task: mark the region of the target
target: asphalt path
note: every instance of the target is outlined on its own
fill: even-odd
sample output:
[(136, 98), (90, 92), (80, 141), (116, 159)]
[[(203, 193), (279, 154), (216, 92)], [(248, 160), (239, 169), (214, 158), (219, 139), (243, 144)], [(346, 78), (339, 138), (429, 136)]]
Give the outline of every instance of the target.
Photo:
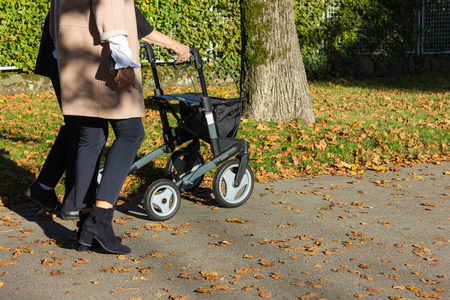
[(360, 176), (335, 176), (327, 175), (309, 178), (299, 178), (256, 184), (251, 198), (242, 207), (227, 209), (215, 206), (210, 189), (202, 188), (193, 196), (185, 195), (178, 213), (165, 223), (154, 222), (148, 219), (140, 203), (134, 201), (126, 202), (116, 208), (114, 230), (133, 251), (128, 255), (105, 254), (100, 251), (80, 252), (74, 251), (76, 222), (62, 220), (55, 214), (40, 211), (35, 205), (16, 205), (0, 206), (0, 299), (239, 299), (418, 299), (423, 298), (450, 299), (449, 271), (450, 267), (450, 208), (450, 163), (418, 165), (381, 173), (370, 171)]

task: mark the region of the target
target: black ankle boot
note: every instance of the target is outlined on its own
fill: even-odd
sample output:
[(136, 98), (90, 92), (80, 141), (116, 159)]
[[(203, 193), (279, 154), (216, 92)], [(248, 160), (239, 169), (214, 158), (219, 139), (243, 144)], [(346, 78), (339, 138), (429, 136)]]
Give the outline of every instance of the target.
[(119, 254), (126, 254), (131, 252), (130, 248), (121, 244), (121, 242), (117, 240), (112, 227), (112, 221), (114, 212), (114, 208), (110, 209), (105, 209), (94, 206), (87, 219), (83, 222), (78, 240), (79, 244), (89, 247), (93, 245), (94, 239), (98, 241), (102, 248), (109, 252)]
[[(89, 217), (89, 213), (82, 213), (80, 212), (79, 216), (79, 220), (77, 223), (78, 230), (77, 233), (77, 241), (79, 241), (83, 224), (87, 219)], [(90, 250), (90, 248), (88, 246), (81, 244), (77, 242), (77, 250), (80, 252), (85, 252)], [(97, 242), (98, 241), (94, 239), (92, 246), (93, 248), (100, 247), (102, 246)], [(120, 236), (116, 236), (116, 239), (118, 243), (122, 243), (122, 239)]]
[(87, 219), (89, 217), (89, 213), (82, 213), (80, 212), (79, 216), (79, 220), (77, 223), (78, 230), (77, 233), (77, 250), (80, 252), (84, 252), (89, 251), (89, 247), (85, 245), (83, 245), (79, 243), (78, 242), (80, 238), (82, 227), (84, 223)]

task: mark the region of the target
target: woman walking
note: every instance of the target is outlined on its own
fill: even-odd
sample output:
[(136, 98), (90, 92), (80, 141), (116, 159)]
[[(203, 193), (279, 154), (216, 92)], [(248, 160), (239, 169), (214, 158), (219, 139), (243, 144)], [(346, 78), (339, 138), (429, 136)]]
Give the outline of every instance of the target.
[[(80, 227), (78, 237), (78, 251), (85, 251), (96, 240), (106, 250), (112, 253), (129, 253), (131, 249), (121, 243), (121, 239), (115, 236), (112, 226), (114, 206), (144, 136), (143, 124), (141, 119), (145, 114), (141, 82), (135, 9), (133, 0), (52, 0), (51, 9), (51, 31), (55, 44), (60, 76), (62, 113), (66, 116), (75, 116), (78, 132), (78, 147), (75, 170), (75, 199), (77, 207), (85, 207), (80, 215)], [(96, 194), (96, 180), (101, 152), (106, 142), (109, 123), (113, 129), (116, 137), (107, 156), (101, 183)], [(111, 74), (108, 65), (110, 55), (114, 59), (117, 76)], [(188, 50), (184, 52), (178, 61), (187, 60), (189, 56)]]

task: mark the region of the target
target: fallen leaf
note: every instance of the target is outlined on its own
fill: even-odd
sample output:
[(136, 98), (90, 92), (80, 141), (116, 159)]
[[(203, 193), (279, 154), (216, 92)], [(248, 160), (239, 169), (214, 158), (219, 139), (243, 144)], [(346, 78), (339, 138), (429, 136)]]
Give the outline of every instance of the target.
[(383, 290), (374, 288), (367, 288), (366, 291), (371, 292), (375, 292), (380, 293), (385, 292)]
[(16, 265), (16, 263), (14, 262), (6, 262), (6, 260), (0, 260), (0, 266), (3, 266), (4, 267)]
[(133, 281), (139, 281), (139, 280), (143, 281), (148, 280), (143, 276), (138, 277), (140, 276), (134, 276), (130, 279)]
[(124, 220), (114, 220), (114, 224), (115, 223), (119, 225), (127, 225), (127, 222)]
[(363, 269), (373, 269), (373, 267), (369, 266), (371, 265), (365, 264), (360, 264), (359, 267)]
[(258, 269), (254, 267), (250, 267), (252, 268), (241, 268), (236, 270), (235, 272), (238, 274), (248, 274), (254, 271), (257, 271)]
[(314, 297), (318, 296), (313, 292), (311, 292), (303, 296), (297, 297), (301, 300), (305, 300), (309, 299), (313, 297)]
[(429, 285), (435, 285), (440, 283), (439, 281), (435, 280), (431, 280), (421, 279), (422, 282)]
[(265, 259), (260, 259), (259, 262), (259, 264), (265, 267), (272, 267), (276, 265), (275, 263), (271, 263), (269, 260)]
[(273, 296), (271, 294), (266, 291), (268, 290), (260, 290), (259, 294), (257, 295), (260, 297), (265, 298), (269, 298)]
[(156, 292), (152, 294), (154, 297), (159, 298), (165, 297), (167, 295), (166, 293)]
[(440, 296), (438, 294), (434, 293), (431, 293), (424, 292), (420, 293), (416, 293), (415, 295), (418, 297), (423, 298), (440, 299)]
[(49, 275), (54, 276), (58, 276), (64, 274), (64, 272), (59, 270), (55, 270), (50, 273), (49, 274)]
[(400, 285), (402, 286), (393, 286), (393, 289), (405, 290), (406, 288), (406, 286), (404, 285)]
[(200, 288), (194, 291), (198, 293), (209, 294), (213, 294), (213, 291), (208, 289), (202, 288)]
[(143, 237), (143, 234), (141, 233), (134, 232), (132, 233), (128, 232), (126, 233), (128, 237), (133, 238), (139, 238)]
[(229, 287), (225, 285), (221, 284), (217, 284), (211, 287), (214, 290), (221, 290), (228, 291), (229, 289)]
[(44, 259), (44, 261), (42, 263), (43, 266), (50, 266), (61, 265), (61, 261), (66, 259), (64, 258), (60, 258), (54, 257), (52, 258), (53, 260), (48, 259)]
[(272, 273), (270, 276), (275, 279), (280, 279), (284, 276), (282, 274), (278, 273), (274, 272), (276, 273)]
[(226, 221), (227, 222), (237, 223), (244, 224), (248, 223), (248, 221), (238, 219), (234, 218), (227, 218)]
[(218, 274), (218, 272), (211, 270), (204, 270), (200, 272), (202, 276), (217, 276)]
[(87, 264), (89, 261), (89, 259), (83, 258), (75, 262), (78, 264)]

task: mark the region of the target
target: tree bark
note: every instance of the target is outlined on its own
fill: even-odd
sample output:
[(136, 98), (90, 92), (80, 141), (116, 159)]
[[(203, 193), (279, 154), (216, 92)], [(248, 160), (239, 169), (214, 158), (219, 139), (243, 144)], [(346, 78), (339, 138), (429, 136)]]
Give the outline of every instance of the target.
[(308, 84), (301, 54), (295, 25), (293, 0), (241, 0), (242, 20), (242, 70), (241, 87), (247, 98), (247, 103), (244, 115), (248, 119), (274, 121), (284, 121), (288, 122), (300, 118), (305, 125), (315, 122)]

